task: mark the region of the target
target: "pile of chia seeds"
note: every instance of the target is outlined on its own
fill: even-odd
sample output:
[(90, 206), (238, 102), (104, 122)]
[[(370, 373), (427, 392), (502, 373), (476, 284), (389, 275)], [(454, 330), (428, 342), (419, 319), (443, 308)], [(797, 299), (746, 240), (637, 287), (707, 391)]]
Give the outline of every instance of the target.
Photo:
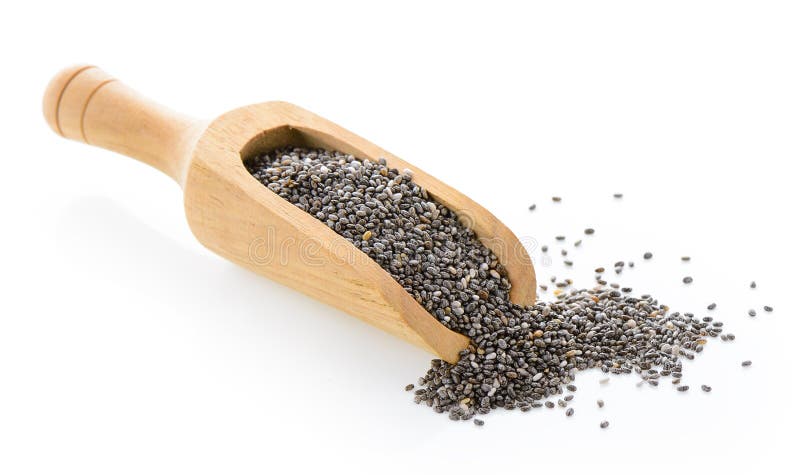
[[(244, 164), (253, 176), (278, 195), (320, 220), (378, 263), (445, 327), (470, 337), (471, 343), (455, 365), (436, 359), (420, 381), (413, 400), (455, 420), (467, 420), (497, 408), (528, 410), (539, 407), (557, 407), (548, 398), (576, 391), (573, 380), (577, 371), (596, 367), (606, 373), (640, 375), (640, 384), (658, 385), (664, 377), (681, 393), (690, 387), (680, 384), (683, 372), (682, 361), (702, 352), (708, 339), (722, 335), (722, 341), (734, 341), (734, 334), (723, 334), (723, 323), (708, 317), (700, 319), (689, 313), (672, 312), (650, 295), (632, 296), (629, 289), (602, 280), (603, 267), (596, 269), (597, 288), (572, 289), (572, 281), (556, 282), (556, 300), (523, 307), (510, 302), (507, 274), (497, 257), (479, 242), (472, 230), (461, 224), (453, 212), (435, 200), (413, 180), (412, 174), (387, 167), (384, 160), (373, 162), (335, 151), (286, 148), (246, 160)], [(558, 399), (558, 404), (569, 417), (575, 412), (568, 406), (573, 397), (570, 393)], [(620, 272), (626, 263), (618, 261), (614, 271)], [(609, 427), (604, 420), (599, 427)]]

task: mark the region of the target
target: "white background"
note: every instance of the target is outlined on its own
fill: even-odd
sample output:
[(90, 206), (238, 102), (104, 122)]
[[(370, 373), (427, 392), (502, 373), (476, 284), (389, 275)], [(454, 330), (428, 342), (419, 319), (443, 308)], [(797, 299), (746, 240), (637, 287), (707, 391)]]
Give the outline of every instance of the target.
[[(800, 11), (797, 2), (683, 1), (486, 2), (483, 6), (405, 2), (269, 2), (172, 5), (168, 2), (17, 2), (4, 7), (0, 31), (4, 67), (0, 92), (2, 143), (2, 290), (0, 301), (0, 474), (237, 473), (451, 473), (544, 472), (649, 473), (797, 472), (798, 410), (797, 366), (798, 176), (795, 164), (800, 153)], [(41, 119), (40, 98), (48, 79), (60, 68), (76, 62), (95, 63), (152, 98), (193, 116), (209, 118), (244, 104), (276, 99), (294, 102), (339, 123), (452, 184), (492, 210), (518, 234), (552, 245), (555, 234), (566, 234), (570, 244), (590, 225), (598, 232), (570, 253), (577, 266), (568, 271), (558, 259), (546, 266), (535, 252), (540, 282), (555, 274), (589, 286), (594, 267), (632, 258), (638, 265), (620, 280), (674, 308), (704, 316), (709, 302), (737, 338), (732, 344), (713, 341), (685, 370), (689, 393), (679, 395), (667, 381), (658, 388), (636, 388), (634, 377), (618, 377), (602, 388), (598, 372), (580, 374), (572, 419), (557, 410), (492, 413), (483, 428), (451, 421), (415, 404), (402, 387), (424, 373), (431, 356), (345, 315), (230, 264), (197, 244), (184, 221), (180, 190), (169, 178), (133, 160), (56, 137)], [(646, 264), (640, 256), (649, 249), (656, 257)], [(559, 206), (547, 201), (555, 193), (565, 199)], [(714, 387), (710, 395), (698, 391), (700, 383)], [(684, 275), (694, 276), (693, 286), (680, 284)], [(765, 303), (776, 307), (770, 316), (760, 310)], [(602, 411), (593, 404), (599, 396), (607, 402)], [(748, 371), (738, 364), (752, 358)]]

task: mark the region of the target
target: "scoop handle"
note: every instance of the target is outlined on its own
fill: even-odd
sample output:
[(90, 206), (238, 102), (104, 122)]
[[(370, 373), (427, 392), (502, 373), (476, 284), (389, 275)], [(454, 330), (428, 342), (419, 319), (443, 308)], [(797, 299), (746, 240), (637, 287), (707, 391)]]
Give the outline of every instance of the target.
[(104, 71), (95, 66), (77, 65), (65, 69), (54, 76), (46, 89), (43, 101), (43, 110), (46, 121), (55, 132), (64, 137), (118, 152), (153, 166), (183, 185), (186, 171), (193, 147), (203, 128), (203, 123), (172, 111), (145, 98)]

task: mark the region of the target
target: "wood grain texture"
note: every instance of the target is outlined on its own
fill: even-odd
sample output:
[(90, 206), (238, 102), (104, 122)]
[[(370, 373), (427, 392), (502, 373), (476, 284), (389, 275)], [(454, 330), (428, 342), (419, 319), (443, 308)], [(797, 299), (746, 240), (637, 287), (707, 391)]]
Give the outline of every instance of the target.
[(457, 213), (460, 219), (474, 230), (484, 244), (492, 250), (507, 269), (512, 286), (511, 299), (522, 306), (535, 302), (536, 282), (533, 266), (526, 250), (510, 230), (491, 213), (461, 193), (414, 166), (333, 123), (299, 107), (281, 101), (256, 104), (233, 110), (210, 122), (190, 119), (150, 102), (98, 68), (84, 65), (66, 69), (53, 78), (44, 97), (44, 116), (50, 125), (59, 135), (119, 152), (149, 164), (175, 179), (184, 189), (185, 209), (189, 225), (199, 241), (214, 252), (242, 266), (342, 310), (425, 349), (452, 363), (458, 359), (458, 353), (469, 344), (468, 338), (445, 328), (373, 260), (318, 220), (284, 200), (253, 178), (243, 166), (243, 159), (282, 146), (319, 147), (346, 152), (363, 159), (385, 158), (389, 166), (412, 171), (414, 181), (426, 188), (433, 197)]

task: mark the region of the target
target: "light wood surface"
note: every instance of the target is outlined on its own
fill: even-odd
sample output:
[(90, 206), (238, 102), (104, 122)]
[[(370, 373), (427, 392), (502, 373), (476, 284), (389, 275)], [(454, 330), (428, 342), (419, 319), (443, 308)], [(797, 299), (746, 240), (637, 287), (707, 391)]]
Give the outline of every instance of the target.
[(185, 117), (147, 100), (97, 67), (81, 65), (65, 69), (54, 77), (47, 89), (43, 101), (45, 120), (58, 135), (128, 155), (163, 171), (183, 187), (187, 219), (195, 236), (205, 246), (229, 260), (351, 314), (454, 363), (460, 351), (468, 345), (468, 338), (445, 328), (373, 260), (321, 222), (279, 197), (252, 177), (243, 166), (243, 158), (288, 145), (339, 150), (364, 159), (386, 158), (389, 167), (412, 170), (414, 179), (436, 199), (454, 211), (498, 257), (508, 271), (512, 287), (511, 299), (522, 306), (535, 302), (536, 283), (533, 265), (523, 245), (503, 223), (474, 201), (425, 172), (331, 122), (290, 103), (268, 102), (235, 109), (210, 122)]

